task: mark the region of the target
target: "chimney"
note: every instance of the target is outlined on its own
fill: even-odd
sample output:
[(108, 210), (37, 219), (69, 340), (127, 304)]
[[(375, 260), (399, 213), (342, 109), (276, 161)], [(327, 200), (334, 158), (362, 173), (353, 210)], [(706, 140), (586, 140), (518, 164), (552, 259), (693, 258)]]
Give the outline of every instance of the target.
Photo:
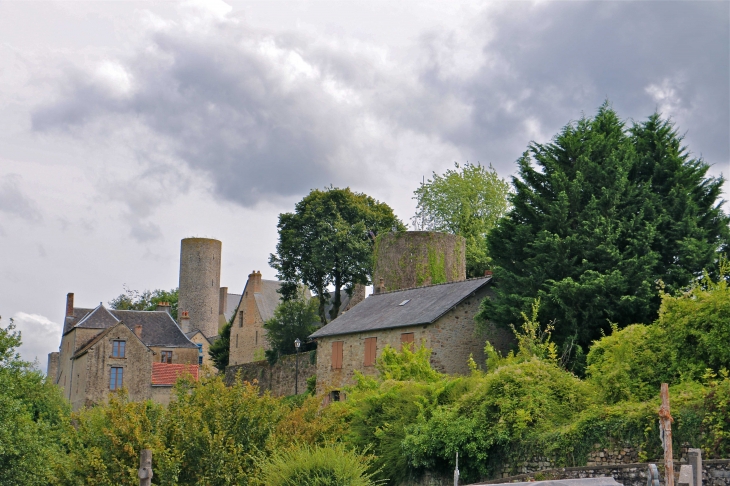
[(261, 292), (261, 275), (260, 271), (253, 271), (249, 276), (249, 282), (251, 285), (250, 289), (253, 293), (257, 293)]
[(189, 312), (187, 311), (181, 311), (179, 315), (179, 323), (181, 328), (184, 333), (190, 332), (190, 319)]
[(220, 289), (219, 306), (219, 315), (225, 315), (227, 307), (227, 300), (228, 288), (226, 287), (221, 287)]
[(494, 273), (490, 270), (485, 270), (484, 272), (484, 276), (486, 277), (494, 275), (492, 274)]
[(156, 307), (155, 311), (163, 311), (169, 313), (167, 314), (171, 314), (171, 304), (168, 302), (159, 302)]
[(73, 316), (74, 314), (74, 293), (68, 293), (67, 295), (66, 310), (66, 316)]
[(142, 336), (142, 327), (144, 327), (140, 324), (136, 324), (134, 328), (134, 332), (139, 339), (141, 340)]
[(379, 282), (374, 288), (374, 293), (377, 294), (383, 293), (385, 290), (384, 279), (380, 277)]

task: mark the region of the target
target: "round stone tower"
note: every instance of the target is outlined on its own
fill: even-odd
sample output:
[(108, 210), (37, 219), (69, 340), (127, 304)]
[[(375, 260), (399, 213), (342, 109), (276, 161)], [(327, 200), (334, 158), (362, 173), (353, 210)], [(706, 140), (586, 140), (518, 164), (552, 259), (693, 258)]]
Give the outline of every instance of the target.
[(207, 337), (216, 336), (218, 332), (218, 321), (220, 289), (221, 255), (222, 244), (220, 240), (201, 238), (186, 238), (181, 240), (178, 313), (190, 318), (179, 319), (183, 332), (188, 332), (194, 329), (198, 329)]
[(465, 248), (466, 242), (463, 237), (451, 234), (425, 231), (410, 231), (408, 232), (396, 232), (379, 235), (376, 240), (374, 260), (375, 264), (373, 283), (375, 292), (395, 290), (451, 282), (466, 280)]

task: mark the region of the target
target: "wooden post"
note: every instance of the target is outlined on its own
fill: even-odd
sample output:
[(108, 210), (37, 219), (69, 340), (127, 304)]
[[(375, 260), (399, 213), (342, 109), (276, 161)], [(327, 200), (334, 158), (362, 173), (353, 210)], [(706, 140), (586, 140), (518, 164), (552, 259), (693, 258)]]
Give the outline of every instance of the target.
[(660, 432), (660, 436), (664, 450), (665, 482), (665, 486), (674, 486), (674, 470), (672, 444), (672, 437), (671, 424), (673, 420), (670, 414), (668, 383), (661, 383), (661, 406), (659, 410)]
[(460, 473), (458, 467), (458, 450), (456, 453), (456, 466), (454, 472), (454, 486), (459, 486), (459, 481)]
[(151, 486), (151, 480), (153, 476), (152, 467), (152, 451), (148, 449), (143, 449), (140, 454), (140, 469), (138, 470), (139, 484), (141, 486)]

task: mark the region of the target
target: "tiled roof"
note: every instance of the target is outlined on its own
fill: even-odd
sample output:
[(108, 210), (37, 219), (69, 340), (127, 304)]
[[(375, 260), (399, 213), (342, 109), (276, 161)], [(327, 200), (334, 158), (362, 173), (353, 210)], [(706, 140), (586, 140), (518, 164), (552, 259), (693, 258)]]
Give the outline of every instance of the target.
[(186, 374), (191, 375), (194, 380), (198, 381), (199, 366), (194, 364), (173, 364), (156, 362), (152, 364), (152, 370), (151, 385), (174, 385), (178, 378)]
[[(181, 347), (196, 347), (183, 333), (177, 324), (166, 311), (140, 311), (107, 309), (101, 304), (96, 308), (90, 311), (83, 309), (74, 309), (74, 322), (73, 327), (78, 328), (106, 329), (112, 327), (121, 321), (133, 332), (138, 324), (142, 326), (141, 341), (148, 346)], [(79, 319), (79, 315), (84, 316)]]
[(241, 294), (227, 293), (226, 308), (224, 312), (224, 316), (227, 323), (231, 318), (236, 311), (239, 304), (241, 298)]
[(329, 336), (372, 331), (376, 330), (432, 323), (478, 290), (485, 286), (491, 281), (491, 276), (463, 281), (408, 289), (372, 295), (311, 335), (312, 339)]

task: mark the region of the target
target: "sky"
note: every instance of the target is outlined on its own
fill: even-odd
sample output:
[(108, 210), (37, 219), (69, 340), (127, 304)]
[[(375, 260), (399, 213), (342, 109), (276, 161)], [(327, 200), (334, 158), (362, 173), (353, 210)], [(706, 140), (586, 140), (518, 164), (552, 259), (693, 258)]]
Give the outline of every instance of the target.
[(413, 191), (423, 179), (464, 162), (491, 164), (505, 179), (515, 173), (515, 162), (531, 141), (546, 143), (566, 124), (594, 113), (606, 99), (629, 125), (659, 111), (675, 123), (691, 153), (711, 164), (710, 175), (730, 174), (730, 1), (383, 1), (375, 0), (321, 1), (4, 1), (0, 2), (0, 314), (5, 325), (12, 316), (23, 337), (22, 356), (46, 370), (47, 353), (58, 349), (66, 293), (74, 291), (77, 307), (106, 304), (126, 287), (136, 290), (177, 287), (180, 239), (191, 236), (218, 238), (223, 244), (222, 285), (240, 293), (251, 270), (260, 270), (265, 278), (276, 278), (267, 260), (276, 247), (278, 218), (313, 188), (350, 187), (389, 204), (405, 223), (416, 212)]

